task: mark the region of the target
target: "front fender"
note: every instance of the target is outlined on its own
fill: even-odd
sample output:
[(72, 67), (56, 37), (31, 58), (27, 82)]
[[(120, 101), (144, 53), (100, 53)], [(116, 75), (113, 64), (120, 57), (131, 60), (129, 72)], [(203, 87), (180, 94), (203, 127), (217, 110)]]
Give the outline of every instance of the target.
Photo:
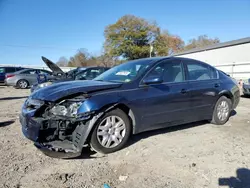
[(85, 101), (83, 103), (79, 108), (78, 110), (78, 114), (88, 113), (89, 112), (98, 111), (102, 109), (104, 107), (108, 105), (124, 102), (126, 100), (123, 100), (119, 97), (117, 93), (116, 94), (112, 93), (113, 94), (97, 95), (93, 96), (88, 99)]

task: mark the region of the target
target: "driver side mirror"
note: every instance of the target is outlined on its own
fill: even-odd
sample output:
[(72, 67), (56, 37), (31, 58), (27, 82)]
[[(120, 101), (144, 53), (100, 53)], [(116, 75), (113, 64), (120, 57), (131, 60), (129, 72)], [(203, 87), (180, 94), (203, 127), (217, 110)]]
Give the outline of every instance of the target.
[(150, 76), (146, 78), (143, 80), (143, 83), (146, 85), (154, 84), (158, 84), (163, 82), (162, 78), (161, 78), (157, 76)]

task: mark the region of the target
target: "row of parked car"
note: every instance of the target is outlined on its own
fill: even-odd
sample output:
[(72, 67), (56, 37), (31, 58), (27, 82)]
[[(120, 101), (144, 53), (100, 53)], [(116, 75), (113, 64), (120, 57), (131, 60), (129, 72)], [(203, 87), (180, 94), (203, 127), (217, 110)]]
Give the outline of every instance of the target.
[[(19, 67), (0, 67), (0, 82), (4, 83), (9, 86), (14, 86), (14, 87), (23, 89), (30, 88), (32, 92), (37, 89), (51, 84), (54, 83), (66, 81), (77, 80), (89, 80), (93, 79), (104, 72), (110, 68), (104, 67), (79, 67), (68, 72), (64, 72), (54, 63), (48, 59), (44, 57), (42, 57), (43, 60), (48, 67), (51, 71), (46, 70), (42, 69), (35, 69)], [(44, 78), (42, 79), (39, 78)]]

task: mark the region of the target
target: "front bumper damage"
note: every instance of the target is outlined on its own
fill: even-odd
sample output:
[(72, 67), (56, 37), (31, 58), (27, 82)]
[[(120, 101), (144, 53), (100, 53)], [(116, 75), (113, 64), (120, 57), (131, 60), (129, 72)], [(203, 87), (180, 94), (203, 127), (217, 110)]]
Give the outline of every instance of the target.
[(58, 158), (73, 158), (81, 155), (82, 148), (86, 145), (89, 133), (97, 120), (103, 113), (94, 114), (90, 116), (84, 118), (60, 118), (52, 118), (50, 117), (46, 118), (38, 117), (34, 117), (36, 111), (27, 111), (24, 107), (20, 116), (20, 122), (22, 126), (22, 131), (25, 136), (26, 137), (34, 142), (34, 145), (46, 155), (51, 157)]

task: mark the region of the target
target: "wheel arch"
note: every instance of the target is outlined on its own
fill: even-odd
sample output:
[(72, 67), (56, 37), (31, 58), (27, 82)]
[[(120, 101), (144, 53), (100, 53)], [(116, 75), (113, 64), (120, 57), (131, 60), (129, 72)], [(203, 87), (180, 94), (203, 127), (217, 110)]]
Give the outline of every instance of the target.
[(136, 131), (136, 122), (137, 122), (135, 113), (133, 109), (127, 104), (127, 100), (125, 98), (121, 98), (120, 96), (113, 93), (108, 93), (110, 94), (103, 95), (99, 95), (90, 97), (90, 98), (83, 102), (82, 106), (78, 109), (78, 113), (94, 112), (94, 114), (96, 114), (109, 111), (113, 109), (117, 108), (121, 109), (124, 113), (126, 113), (131, 121), (133, 128), (132, 126), (133, 135)]
[(224, 96), (231, 100), (233, 105), (234, 101), (234, 99), (233, 95), (230, 91), (226, 90), (224, 90), (220, 92), (219, 95), (218, 99), (223, 96)]
[(129, 106), (123, 98), (123, 100), (117, 95), (101, 95), (97, 96), (93, 96), (88, 99), (82, 103), (82, 104), (78, 110), (78, 114), (82, 114), (91, 112), (92, 114), (92, 118), (88, 121), (87, 126), (80, 126), (78, 130), (75, 132), (84, 133), (83, 137), (81, 138), (80, 145), (85, 145), (83, 144), (89, 143), (90, 136), (96, 125), (96, 123), (103, 115), (105, 113), (114, 109), (118, 108), (128, 115), (129, 120), (130, 119), (132, 127), (132, 134), (136, 134), (137, 132), (136, 125), (137, 121), (135, 113)]
[[(83, 132), (85, 133), (81, 139), (80, 143), (81, 147), (84, 145), (89, 143), (90, 141), (91, 135), (96, 125), (96, 122), (104, 115), (101, 113), (105, 113), (114, 109), (118, 109), (117, 108), (121, 110), (126, 114), (127, 114), (129, 119), (130, 119), (132, 127), (132, 134), (135, 134), (136, 132), (136, 119), (134, 113), (131, 108), (129, 108), (126, 104), (122, 103), (112, 103), (104, 106), (95, 113), (98, 115), (94, 115), (94, 119), (92, 123), (92, 118), (89, 122), (87, 126), (81, 126), (80, 131), (78, 132)], [(100, 114), (102, 115), (99, 115)]]
[(129, 118), (131, 122), (132, 128), (132, 134), (135, 134), (136, 132), (136, 120), (135, 115), (133, 111), (129, 106), (124, 103), (110, 103), (112, 104), (108, 104), (104, 106), (99, 110), (102, 112), (109, 111), (117, 108), (123, 111)]

